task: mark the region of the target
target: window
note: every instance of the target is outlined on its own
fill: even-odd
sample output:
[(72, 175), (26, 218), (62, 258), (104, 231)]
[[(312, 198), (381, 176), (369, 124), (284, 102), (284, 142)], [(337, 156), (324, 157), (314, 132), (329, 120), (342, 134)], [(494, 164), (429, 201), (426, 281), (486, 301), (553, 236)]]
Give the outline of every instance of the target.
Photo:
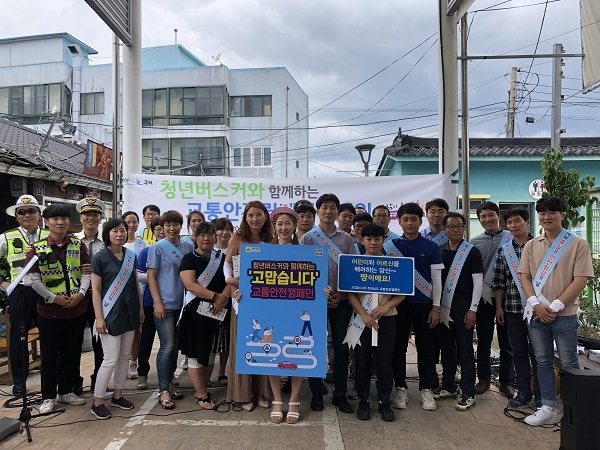
[(81, 93), (81, 102), (80, 107), (82, 115), (93, 114), (104, 114), (104, 92), (99, 92), (95, 93)]
[(0, 115), (8, 115), (9, 111), (9, 99), (10, 101), (9, 92), (9, 88), (7, 87), (5, 88), (0, 88)]
[(69, 116), (71, 104), (71, 92), (66, 86), (59, 84), (43, 85), (15, 86), (0, 88), (0, 114), (8, 116), (12, 120), (22, 123), (27, 124), (49, 123), (52, 118), (51, 110), (55, 107), (58, 112), (62, 112), (63, 116)]
[(260, 167), (271, 166), (272, 161), (271, 158), (272, 147), (245, 147), (243, 148), (237, 147), (233, 149), (233, 167)]
[(174, 173), (192, 175), (226, 175), (228, 147), (225, 137), (195, 138), (151, 139), (143, 140), (142, 146), (143, 164), (143, 170), (168, 170)]
[(269, 96), (254, 96), (232, 97), (230, 103), (231, 115), (237, 117), (253, 117), (272, 116), (272, 96), (268, 95)]
[[(487, 201), (491, 198), (489, 194), (470, 194), (469, 205), (469, 213), (471, 218), (477, 218), (476, 211), (479, 206), (482, 202)], [(458, 210), (462, 212), (462, 194), (460, 194), (458, 202)]]

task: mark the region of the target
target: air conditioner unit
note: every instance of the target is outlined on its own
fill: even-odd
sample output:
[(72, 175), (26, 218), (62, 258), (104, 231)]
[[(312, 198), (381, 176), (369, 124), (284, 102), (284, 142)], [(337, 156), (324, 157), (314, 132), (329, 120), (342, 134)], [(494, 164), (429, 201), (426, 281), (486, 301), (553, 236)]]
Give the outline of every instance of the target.
[(20, 196), (25, 194), (26, 192), (26, 180), (25, 178), (17, 177), (12, 177), (10, 181), (10, 185), (11, 195), (13, 197), (20, 197)]

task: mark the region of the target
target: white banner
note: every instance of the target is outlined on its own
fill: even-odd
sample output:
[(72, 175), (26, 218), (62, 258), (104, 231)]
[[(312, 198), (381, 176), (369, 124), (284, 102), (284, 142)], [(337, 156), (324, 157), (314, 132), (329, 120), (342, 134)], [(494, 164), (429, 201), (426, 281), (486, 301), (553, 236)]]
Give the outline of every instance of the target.
[(582, 60), (582, 75), (584, 92), (588, 92), (600, 86), (600, 2), (597, 0), (580, 0), (581, 39), (582, 43), (582, 52), (584, 56)]
[(181, 176), (167, 175), (134, 174), (123, 177), (123, 211), (132, 210), (141, 215), (142, 208), (149, 204), (156, 204), (161, 211), (176, 210), (186, 216), (190, 211), (201, 210), (209, 221), (221, 217), (229, 217), (235, 228), (239, 226), (245, 204), (253, 200), (258, 200), (264, 203), (269, 212), (282, 205), (293, 207), (294, 203), (301, 199), (308, 199), (314, 204), (320, 195), (327, 193), (335, 193), (342, 203), (349, 202), (356, 207), (363, 206), (370, 214), (376, 206), (383, 204), (389, 207), (391, 211), (390, 229), (397, 232), (401, 231), (396, 218), (396, 210), (403, 203), (416, 202), (425, 207), (425, 203), (433, 198), (439, 197), (447, 200), (450, 205), (455, 203), (456, 193), (448, 175), (419, 175), (391, 177), (331, 178), (297, 179), (271, 179)]

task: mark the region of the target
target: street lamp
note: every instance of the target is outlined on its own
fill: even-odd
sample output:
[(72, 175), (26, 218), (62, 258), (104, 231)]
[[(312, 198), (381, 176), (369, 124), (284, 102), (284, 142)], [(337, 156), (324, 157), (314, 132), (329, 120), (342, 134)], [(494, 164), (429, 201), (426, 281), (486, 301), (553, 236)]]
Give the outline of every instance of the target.
[[(359, 154), (364, 165), (364, 172), (366, 177), (370, 176), (369, 175), (369, 164), (371, 157), (372, 151), (375, 145), (371, 144), (362, 144), (355, 147)], [(366, 159), (364, 158), (366, 154)]]

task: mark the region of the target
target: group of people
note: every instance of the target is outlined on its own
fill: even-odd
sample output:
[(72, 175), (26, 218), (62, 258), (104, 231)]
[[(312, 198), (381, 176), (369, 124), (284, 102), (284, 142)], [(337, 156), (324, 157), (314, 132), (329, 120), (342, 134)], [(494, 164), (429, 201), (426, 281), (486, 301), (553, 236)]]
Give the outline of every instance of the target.
[[(447, 201), (436, 197), (423, 206), (415, 203), (401, 204), (396, 213), (403, 235), (390, 231), (391, 213), (385, 204), (368, 211), (340, 201), (335, 194), (322, 194), (314, 204), (302, 199), (291, 208), (283, 205), (270, 212), (260, 200), (246, 203), (237, 232), (227, 218), (207, 222), (200, 210), (187, 213), (187, 235), (181, 235), (185, 217), (174, 209), (163, 213), (153, 204), (142, 210), (145, 227), (140, 230), (138, 213), (130, 211), (99, 226), (106, 207), (100, 199), (83, 199), (77, 206), (83, 229), (78, 235), (68, 235), (70, 210), (60, 203), (43, 208), (33, 196), (24, 195), (6, 212), (16, 217), (20, 227), (0, 235), (0, 255), (6, 255), (13, 280), (34, 256), (38, 260), (9, 297), (11, 320), (38, 321), (42, 354), (42, 412), (52, 412), (56, 402), (77, 405), (84, 404), (79, 366), (85, 323), (94, 333), (95, 368), (91, 378), (94, 400), (90, 411), (101, 420), (112, 416), (104, 401), (110, 398), (110, 406), (131, 410), (135, 406), (122, 395), (127, 378), (137, 378), (138, 389), (148, 389), (149, 359), (156, 332), (160, 343), (156, 360), (160, 407), (171, 410), (183, 396), (176, 388), (175, 372), (178, 352), (186, 356), (188, 373), (199, 409), (215, 409), (208, 387), (219, 354), (218, 382), (227, 386), (227, 401), (239, 403), (245, 411), (271, 407), (271, 422), (299, 422), (301, 377), (291, 377), (282, 386), (280, 377), (237, 374), (235, 364), (237, 316), (232, 310), (232, 298), (242, 301), (234, 264), (243, 243), (285, 245), (325, 245), (329, 250), (327, 288), (323, 294), (332, 349), (333, 405), (346, 414), (355, 411), (348, 401), (348, 369), (353, 364), (358, 419), (371, 419), (369, 392), (372, 369), (376, 371), (377, 410), (383, 421), (395, 421), (394, 409), (406, 409), (409, 398), (406, 370), (406, 355), (411, 331), (416, 338), (419, 402), (424, 410), (434, 411), (438, 399), (457, 398), (456, 409), (471, 410), (476, 398), (491, 387), (491, 344), (496, 326), (500, 353), (499, 388), (509, 399), (510, 408), (537, 407), (524, 421), (534, 426), (557, 422), (554, 368), (554, 341), (562, 366), (577, 367), (577, 297), (594, 274), (588, 242), (561, 228), (566, 208), (562, 198), (544, 197), (535, 204), (543, 234), (535, 238), (529, 233), (530, 221), (528, 210), (517, 208), (503, 214), (507, 230), (500, 229), (500, 209), (488, 200), (477, 207), (477, 216), (485, 231), (468, 242), (464, 240), (466, 217), (450, 210)], [(338, 291), (338, 259), (341, 254), (414, 258), (415, 295), (358, 294)], [(323, 411), (326, 388), (321, 378), (308, 378), (312, 411)], [(11, 347), (15, 395), (21, 394), (27, 374), (22, 371), (20, 349)], [(440, 355), (443, 370), (441, 383), (435, 366)], [(371, 328), (378, 330), (377, 346), (371, 343)], [(285, 415), (282, 392), (291, 394)], [(363, 331), (352, 339), (349, 323)], [(473, 331), (477, 328), (477, 357), (473, 347)], [(114, 373), (114, 392), (107, 391), (109, 380)], [(461, 367), (460, 382), (456, 383), (457, 366)], [(39, 228), (41, 214), (46, 228)], [(421, 230), (425, 216), (429, 226)]]

